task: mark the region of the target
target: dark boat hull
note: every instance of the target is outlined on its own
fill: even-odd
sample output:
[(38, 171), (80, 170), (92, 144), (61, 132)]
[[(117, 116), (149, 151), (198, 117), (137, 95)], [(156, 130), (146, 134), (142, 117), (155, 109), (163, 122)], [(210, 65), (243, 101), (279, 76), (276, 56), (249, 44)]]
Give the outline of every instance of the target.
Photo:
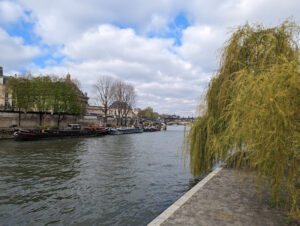
[(138, 133), (142, 133), (143, 131), (143, 129), (139, 128), (126, 128), (124, 129), (114, 129), (110, 130), (110, 134), (113, 135), (129, 134)]
[(43, 139), (58, 138), (68, 137), (93, 136), (102, 136), (107, 134), (106, 130), (98, 130), (94, 131), (86, 130), (53, 130), (39, 131), (32, 130), (28, 131), (16, 131), (14, 134), (14, 139), (17, 141), (26, 141)]
[(157, 132), (162, 130), (159, 128), (144, 128), (144, 132)]

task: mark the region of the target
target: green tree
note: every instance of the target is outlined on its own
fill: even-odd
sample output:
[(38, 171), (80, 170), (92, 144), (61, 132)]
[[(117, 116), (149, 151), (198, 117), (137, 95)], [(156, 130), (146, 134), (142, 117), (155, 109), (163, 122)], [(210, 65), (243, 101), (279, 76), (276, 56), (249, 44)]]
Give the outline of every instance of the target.
[(156, 112), (154, 112), (152, 107), (148, 107), (144, 109), (139, 112), (138, 116), (140, 117), (152, 119), (157, 119), (159, 116), (160, 115)]
[(153, 108), (149, 107), (148, 106), (145, 110), (144, 116), (147, 118), (152, 118), (153, 114)]
[(34, 101), (35, 105), (34, 106), (35, 110), (39, 112), (40, 114), (40, 125), (42, 125), (43, 117), (43, 115), (47, 112), (51, 110), (51, 98), (52, 98), (51, 94), (52, 94), (51, 90), (53, 86), (52, 87), (52, 82), (50, 77), (48, 76), (41, 76), (34, 78), (32, 82), (34, 95)]
[(204, 113), (192, 126), (188, 135), (186, 150), (190, 157), (191, 172), (195, 175), (199, 175), (209, 170), (219, 161), (226, 162), (236, 168), (247, 167), (255, 171), (259, 179), (270, 186), (272, 194), (272, 202), (278, 204), (282, 199), (292, 213), (299, 212), (299, 203), (300, 187), (299, 183), (300, 173), (300, 85), (299, 49), (297, 43), (300, 28), (291, 22), (284, 22), (279, 27), (267, 28), (260, 25), (254, 26), (244, 25), (236, 30), (224, 47), (219, 70), (210, 83), (206, 96), (206, 109)]
[(34, 102), (32, 81), (26, 78), (10, 78), (8, 83), (8, 87), (12, 90), (13, 106), (14, 108), (18, 110), (19, 114), (19, 125), (20, 127), (21, 119), (21, 111), (27, 112), (28, 111), (33, 107)]
[(72, 85), (63, 81), (52, 82), (52, 108), (54, 113), (58, 114), (58, 118), (57, 125), (59, 127), (60, 122), (63, 118), (64, 117), (60, 117), (63, 116), (67, 114), (75, 115), (79, 115), (81, 111), (80, 105), (78, 100), (78, 96), (76, 91)]
[(14, 107), (18, 109), (26, 112), (30, 110), (32, 107), (34, 103), (34, 96), (33, 98), (34, 93), (32, 81), (26, 78), (10, 78), (9, 81), (8, 85), (9, 87), (12, 91), (13, 95)]
[(27, 112), (28, 111), (38, 111), (40, 114), (40, 125), (42, 125), (43, 115), (51, 111), (54, 113), (58, 114), (58, 120), (57, 125), (59, 126), (60, 121), (63, 119), (62, 115), (68, 114), (77, 115), (81, 113), (81, 104), (80, 106), (77, 90), (74, 84), (69, 82), (52, 77), (46, 76), (40, 76), (35, 78), (10, 78), (9, 83), (9, 88), (12, 90), (14, 107), (19, 110), (19, 126), (20, 124), (20, 116), (21, 111)]

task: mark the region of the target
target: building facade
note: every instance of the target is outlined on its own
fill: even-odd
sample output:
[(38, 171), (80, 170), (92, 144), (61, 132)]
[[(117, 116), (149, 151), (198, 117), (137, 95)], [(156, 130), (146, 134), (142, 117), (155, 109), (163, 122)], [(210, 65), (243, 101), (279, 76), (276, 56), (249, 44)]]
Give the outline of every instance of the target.
[(89, 98), (87, 93), (85, 91), (85, 93), (80, 90), (78, 86), (79, 85), (77, 85), (71, 80), (71, 76), (69, 73), (66, 75), (66, 79), (65, 81), (73, 84), (76, 91), (78, 95), (78, 99), (80, 104), (81, 110), (81, 115), (85, 115), (87, 112), (88, 106), (88, 102)]
[[(128, 117), (132, 118), (136, 116), (132, 110), (133, 109), (124, 102), (116, 101), (109, 107), (108, 114), (110, 116), (112, 116), (118, 118), (125, 115), (125, 110), (123, 109), (129, 109), (127, 116)], [(120, 110), (121, 112), (118, 111)]]
[(90, 104), (87, 108), (87, 115), (99, 116), (104, 117), (104, 107), (100, 106), (90, 106)]
[(9, 78), (8, 76), (4, 76), (3, 72), (3, 68), (1, 66), (0, 69), (0, 110), (11, 110), (12, 108), (13, 103), (12, 102), (12, 93), (10, 92), (8, 86), (7, 88), (7, 83)]

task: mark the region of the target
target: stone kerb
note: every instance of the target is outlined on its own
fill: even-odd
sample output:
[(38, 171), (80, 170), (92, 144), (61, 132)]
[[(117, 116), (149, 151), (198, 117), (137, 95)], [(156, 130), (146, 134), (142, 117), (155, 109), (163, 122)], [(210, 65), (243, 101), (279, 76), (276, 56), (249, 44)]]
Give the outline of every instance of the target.
[(186, 202), (197, 192), (209, 181), (223, 169), (223, 167), (218, 167), (209, 174), (197, 184), (190, 190), (186, 193), (174, 203), (163, 212), (151, 222), (147, 225), (150, 226), (156, 226), (160, 225), (165, 221), (171, 216), (173, 215), (176, 210), (177, 210)]

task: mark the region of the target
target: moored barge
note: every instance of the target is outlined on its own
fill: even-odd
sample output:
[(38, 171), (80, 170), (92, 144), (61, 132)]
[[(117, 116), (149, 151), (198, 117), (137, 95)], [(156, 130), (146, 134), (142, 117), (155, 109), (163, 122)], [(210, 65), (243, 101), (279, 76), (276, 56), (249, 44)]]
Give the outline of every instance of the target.
[(65, 129), (44, 129), (40, 130), (32, 129), (19, 129), (14, 132), (14, 139), (17, 141), (23, 141), (34, 140), (52, 138), (72, 137), (87, 136), (102, 136), (106, 134), (107, 134), (107, 130), (103, 127), (95, 126), (90, 126), (83, 129), (80, 128), (82, 127), (78, 124), (69, 124), (67, 128)]
[(161, 131), (161, 128), (159, 127), (145, 127), (143, 131), (146, 132), (156, 132)]
[(109, 132), (109, 134), (114, 135), (129, 134), (138, 133), (142, 133), (143, 131), (143, 129), (141, 128), (136, 128), (127, 127), (123, 128), (111, 129)]

